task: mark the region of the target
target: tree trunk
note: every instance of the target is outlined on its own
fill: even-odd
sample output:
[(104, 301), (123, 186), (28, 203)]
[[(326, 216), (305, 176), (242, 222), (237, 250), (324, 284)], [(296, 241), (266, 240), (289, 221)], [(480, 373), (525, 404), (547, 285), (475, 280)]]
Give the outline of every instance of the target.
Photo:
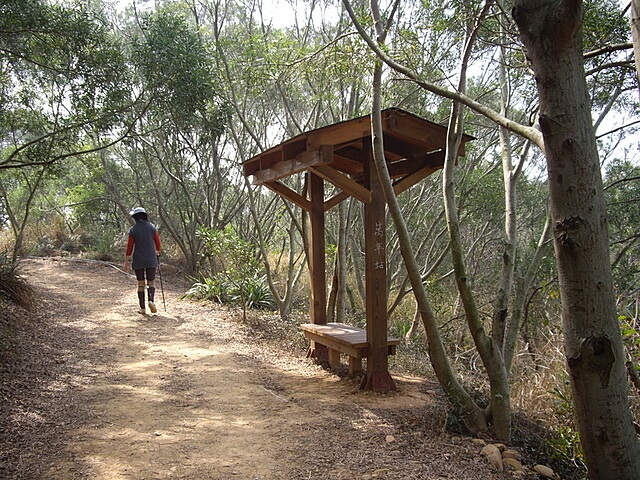
[[(447, 134), (446, 156), (442, 179), (446, 219), (451, 245), (451, 255), (457, 287), (461, 298), (470, 332), (487, 373), (490, 387), (490, 396), (488, 410), (488, 416), (492, 423), (494, 435), (500, 440), (509, 442), (511, 425), (510, 393), (507, 373), (502, 356), (502, 343), (504, 328), (504, 320), (501, 327), (498, 341), (485, 333), (482, 320), (466, 270), (461, 238), (457, 204), (455, 194), (454, 169), (463, 132), (463, 114), (462, 105), (454, 100), (452, 107)], [(460, 64), (458, 91), (464, 93), (466, 86), (466, 77), (468, 62), (481, 20), (488, 12), (492, 2), (488, 0), (473, 29), (468, 35)]]
[(507, 373), (511, 370), (518, 335), (524, 317), (525, 307), (527, 300), (529, 291), (535, 277), (536, 272), (540, 266), (546, 249), (545, 247), (549, 240), (550, 224), (548, 216), (543, 231), (540, 236), (535, 253), (530, 263), (524, 276), (517, 284), (515, 288), (513, 304), (508, 322), (506, 328), (503, 346), (503, 356)]
[(634, 51), (635, 62), (638, 84), (639, 95), (640, 93), (640, 0), (631, 0), (631, 28)]
[[(482, 411), (458, 381), (449, 361), (436, 324), (436, 319), (425, 290), (417, 261), (413, 252), (408, 230), (395, 194), (384, 156), (381, 114), (381, 90), (382, 64), (376, 60), (374, 72), (372, 120), (372, 133), (375, 167), (380, 178), (380, 184), (398, 235), (400, 248), (421, 314), (427, 336), (429, 357), (439, 382), (443, 389), (451, 407), (469, 429), (476, 434), (486, 433), (488, 428)], [(377, 3), (375, 0), (370, 3), (379, 41), (384, 42), (384, 33)]]
[[(509, 307), (514, 277), (516, 258), (517, 213), (516, 190), (517, 179), (521, 170), (513, 168), (511, 141), (509, 131), (500, 125), (499, 130), (504, 187), (505, 207), (504, 244), (502, 254), (501, 274), (499, 278), (493, 315), (492, 328), (493, 341), (498, 345), (504, 345)], [(500, 65), (501, 109), (501, 114), (506, 116), (508, 112), (509, 97), (504, 58), (504, 48), (500, 48), (502, 61)]]
[(485, 333), (484, 327), (466, 271), (463, 252), (453, 178), (453, 169), (461, 135), (457, 130), (459, 123), (459, 104), (454, 103), (450, 119), (447, 143), (447, 152), (443, 174), (443, 186), (447, 224), (449, 230), (451, 245), (451, 255), (455, 273), (456, 284), (461, 298), (470, 332), (487, 373), (490, 386), (490, 398), (488, 412), (493, 424), (493, 430), (496, 437), (503, 441), (508, 441), (510, 437), (510, 402), (508, 378), (503, 359), (501, 346)]
[(349, 215), (349, 209), (344, 201), (338, 205), (339, 213), (339, 236), (337, 249), (338, 269), (338, 287), (336, 303), (336, 317), (339, 322), (343, 322), (346, 314), (347, 280), (348, 269), (347, 264), (347, 251)]
[(575, 0), (516, 0), (513, 12), (530, 62), (535, 73), (540, 106), (540, 122), (547, 161), (553, 234), (560, 286), (566, 357), (572, 387), (576, 418), (590, 479), (640, 479), (640, 452), (629, 407), (624, 357), (616, 312), (609, 256), (607, 219), (599, 161), (582, 58), (582, 2)]

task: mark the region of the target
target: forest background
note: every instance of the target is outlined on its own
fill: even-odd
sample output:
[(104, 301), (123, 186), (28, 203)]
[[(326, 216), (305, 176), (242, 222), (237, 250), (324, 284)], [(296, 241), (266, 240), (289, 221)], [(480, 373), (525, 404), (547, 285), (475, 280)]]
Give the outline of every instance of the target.
[[(399, 107), (445, 126), (451, 119), (451, 100), (437, 91), (460, 93), (480, 106), (463, 111), (465, 133), (475, 136), (452, 173), (459, 238), (452, 237), (442, 173), (435, 174), (397, 198), (400, 215), (411, 233), (411, 249), (439, 336), (455, 378), (485, 415), (485, 426), (468, 420), (464, 409), (452, 401), (453, 423), (508, 440), (514, 426), (500, 421), (494, 404), (496, 381), (469, 326), (466, 293), (460, 291), (451, 254), (459, 250), (481, 325), (500, 346), (499, 375), (508, 381), (506, 418), (522, 410), (553, 430), (548, 447), (575, 470), (584, 472), (583, 455), (573, 414), (572, 395), (563, 350), (560, 292), (551, 236), (548, 181), (544, 155), (531, 139), (499, 126), (492, 113), (527, 128), (536, 127), (539, 111), (538, 94), (511, 11), (512, 2), (400, 2), (381, 6), (382, 18), (390, 20), (382, 50), (405, 69), (386, 69), (376, 78), (376, 56), (354, 24), (375, 36), (371, 4), (354, 2), (351, 14), (337, 2), (301, 2), (275, 12), (272, 3), (195, 0), (140, 2), (5, 0), (0, 7), (0, 249), (8, 266), (24, 255), (68, 255), (120, 262), (133, 206), (143, 205), (159, 228), (165, 245), (163, 260), (194, 281), (188, 295), (272, 310), (288, 325), (307, 321), (306, 218), (299, 208), (265, 189), (252, 187), (242, 174), (241, 163), (290, 137), (315, 128), (372, 113), (377, 90), (383, 107)], [(585, 72), (607, 206), (610, 251), (617, 313), (631, 380), (635, 380), (640, 349), (639, 321), (640, 153), (637, 140), (640, 117), (628, 4), (593, 0), (584, 2), (583, 44)], [(327, 214), (328, 318), (362, 325), (364, 308), (362, 206), (348, 199)], [(401, 236), (390, 219), (387, 235), (390, 332), (407, 340), (396, 362), (425, 375), (432, 371), (434, 338), (428, 338), (403, 256)], [(630, 404), (636, 420), (640, 412), (637, 391), (630, 390)], [(301, 174), (288, 180), (296, 190), (302, 189), (306, 179)], [(460, 85), (462, 65), (466, 71), (464, 90)]]

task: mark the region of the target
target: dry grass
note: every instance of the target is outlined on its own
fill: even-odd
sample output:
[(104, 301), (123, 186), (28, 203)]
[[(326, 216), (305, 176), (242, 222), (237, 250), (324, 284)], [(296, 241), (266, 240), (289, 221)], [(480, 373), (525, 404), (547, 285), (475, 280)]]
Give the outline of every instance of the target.
[(32, 307), (35, 297), (33, 289), (19, 274), (19, 266), (17, 262), (13, 262), (8, 258), (6, 254), (0, 255), (0, 294), (12, 302), (26, 309), (30, 309)]

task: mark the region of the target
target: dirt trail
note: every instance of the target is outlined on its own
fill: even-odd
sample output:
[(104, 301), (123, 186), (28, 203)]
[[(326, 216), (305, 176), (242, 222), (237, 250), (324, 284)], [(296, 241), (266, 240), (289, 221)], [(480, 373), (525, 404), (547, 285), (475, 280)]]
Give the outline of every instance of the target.
[(419, 379), (395, 375), (400, 391), (387, 396), (359, 392), (357, 382), (332, 375), (303, 358), (250, 338), (249, 330), (231, 318), (231, 312), (178, 299), (180, 293), (166, 278), (164, 284), (167, 308), (154, 317), (136, 314), (135, 281), (110, 267), (38, 259), (25, 264), (22, 270), (41, 296), (40, 313), (22, 340), (34, 342), (10, 358), (22, 367), (9, 368), (14, 383), (5, 407), (0, 473), (2, 478), (85, 479), (373, 479), (491, 479), (503, 477), (491, 472), (469, 439), (453, 437), (442, 431), (446, 413), (442, 399)]

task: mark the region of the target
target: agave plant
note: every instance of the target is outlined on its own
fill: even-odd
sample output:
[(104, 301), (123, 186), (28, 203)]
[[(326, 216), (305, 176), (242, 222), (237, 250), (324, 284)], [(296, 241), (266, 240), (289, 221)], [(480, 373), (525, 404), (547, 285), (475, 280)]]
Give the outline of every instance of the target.
[(268, 285), (267, 280), (265, 275), (260, 276), (256, 274), (244, 280), (239, 288), (243, 288), (244, 294), (240, 297), (244, 297), (246, 307), (250, 308), (272, 310), (276, 310), (276, 304)]

